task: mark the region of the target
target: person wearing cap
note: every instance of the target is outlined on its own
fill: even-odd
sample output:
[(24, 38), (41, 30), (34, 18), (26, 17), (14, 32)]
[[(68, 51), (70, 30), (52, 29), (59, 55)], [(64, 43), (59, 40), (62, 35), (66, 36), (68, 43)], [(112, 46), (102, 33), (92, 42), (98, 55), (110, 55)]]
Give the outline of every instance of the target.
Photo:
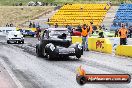
[(58, 24), (56, 22), (54, 26), (56, 27), (54, 28), (58, 28)]
[(81, 36), (82, 36), (82, 40), (83, 50), (88, 51), (88, 36), (89, 30), (86, 24), (85, 23), (82, 27)]
[(99, 31), (98, 29), (99, 34), (99, 38), (104, 38), (103, 30), (101, 26), (99, 26)]
[(120, 37), (120, 45), (126, 45), (127, 41), (127, 38), (128, 30), (129, 29), (125, 28), (125, 24), (122, 24), (120, 29), (119, 29), (118, 33)]

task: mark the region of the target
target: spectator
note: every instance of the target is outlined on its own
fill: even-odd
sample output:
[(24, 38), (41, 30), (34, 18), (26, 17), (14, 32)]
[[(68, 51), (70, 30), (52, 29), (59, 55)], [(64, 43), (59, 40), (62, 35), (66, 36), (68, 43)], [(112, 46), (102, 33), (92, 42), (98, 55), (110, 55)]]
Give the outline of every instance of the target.
[(106, 6), (105, 5), (104, 10), (106, 10)]
[(67, 23), (66, 28), (69, 26)]
[(56, 22), (55, 24), (55, 28), (58, 28), (58, 24)]
[(84, 51), (88, 51), (88, 39), (89, 29), (85, 23), (82, 27), (81, 35), (82, 37), (82, 41), (83, 49)]
[(101, 26), (99, 26), (99, 38), (104, 38), (103, 30)]
[(68, 25), (67, 28), (70, 34), (71, 32), (72, 34), (72, 26)]
[(118, 37), (118, 29), (116, 29), (115, 32), (115, 37)]
[(46, 6), (48, 6), (48, 3), (46, 3)]
[(128, 27), (128, 23), (126, 23), (126, 27)]
[(108, 30), (106, 27), (105, 31), (107, 32)]
[(34, 22), (33, 21), (32, 27), (35, 28), (36, 28), (36, 26)]
[(50, 21), (48, 17), (47, 23), (48, 22)]
[(127, 41), (127, 39), (128, 29), (126, 29), (124, 24), (122, 24), (120, 29), (119, 29), (118, 33), (120, 36), (120, 45), (126, 45)]
[(7, 22), (6, 27), (9, 27), (9, 24)]
[(13, 27), (13, 24), (11, 22), (10, 27)]
[(36, 26), (36, 28), (40, 28), (39, 22)]
[(22, 6), (24, 4), (20, 3), (19, 2), (19, 6)]
[(82, 30), (80, 29), (82, 29), (80, 24), (77, 26), (77, 30), (80, 31)]
[(102, 29), (105, 30), (105, 26), (103, 25), (102, 24)]
[(97, 25), (93, 26), (93, 30), (96, 31), (97, 30), (97, 26), (95, 26)]
[(37, 32), (36, 35), (38, 39), (39, 40), (40, 40), (40, 36), (41, 32), (40, 28), (37, 28)]
[(32, 23), (30, 21), (29, 28), (32, 28)]
[(90, 28), (89, 34), (90, 32), (89, 36), (91, 36), (93, 33), (93, 22), (90, 22), (90, 23), (89, 30)]
[(113, 26), (116, 27), (118, 25), (114, 22), (113, 21)]
[(120, 23), (119, 21), (118, 26), (121, 27), (121, 22)]
[(132, 38), (132, 26), (130, 26), (129, 29), (129, 37)]

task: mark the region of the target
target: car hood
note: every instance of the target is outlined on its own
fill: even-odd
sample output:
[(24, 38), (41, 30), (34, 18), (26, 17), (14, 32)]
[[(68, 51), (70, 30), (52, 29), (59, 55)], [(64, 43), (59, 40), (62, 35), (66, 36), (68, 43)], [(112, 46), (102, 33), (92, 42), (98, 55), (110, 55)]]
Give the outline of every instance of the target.
[(22, 35), (18, 35), (14, 34), (15, 35), (9, 35), (6, 37), (11, 38), (19, 38), (24, 37)]

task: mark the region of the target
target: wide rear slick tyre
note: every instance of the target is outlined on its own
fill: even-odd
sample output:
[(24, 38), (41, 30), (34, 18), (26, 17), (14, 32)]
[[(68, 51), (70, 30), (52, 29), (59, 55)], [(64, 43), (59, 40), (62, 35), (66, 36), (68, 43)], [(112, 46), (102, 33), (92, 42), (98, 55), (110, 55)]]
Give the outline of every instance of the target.
[(82, 54), (82, 50), (79, 50), (77, 46), (76, 46), (75, 50), (77, 59), (80, 59)]
[(81, 58), (81, 55), (76, 55), (76, 56), (78, 59)]

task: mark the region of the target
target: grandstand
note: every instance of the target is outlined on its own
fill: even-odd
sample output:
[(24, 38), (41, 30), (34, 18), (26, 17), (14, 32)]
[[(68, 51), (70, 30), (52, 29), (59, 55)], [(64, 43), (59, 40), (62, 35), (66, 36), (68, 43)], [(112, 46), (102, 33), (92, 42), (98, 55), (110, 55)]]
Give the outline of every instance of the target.
[(121, 28), (121, 23), (125, 23), (127, 28), (130, 26), (132, 26), (131, 24), (132, 22), (132, 4), (121, 4), (117, 12), (114, 20), (113, 19), (113, 24), (111, 26), (111, 30), (115, 30), (119, 28), (120, 26)]
[(56, 23), (60, 26), (70, 25), (75, 26), (79, 25), (80, 24), (90, 24), (90, 22), (93, 22), (95, 26), (96, 25), (100, 25), (102, 22), (107, 12), (110, 8), (110, 5), (106, 4), (67, 4), (65, 5), (58, 10), (58, 12), (54, 15), (53, 15), (48, 23), (51, 25), (54, 25)]

